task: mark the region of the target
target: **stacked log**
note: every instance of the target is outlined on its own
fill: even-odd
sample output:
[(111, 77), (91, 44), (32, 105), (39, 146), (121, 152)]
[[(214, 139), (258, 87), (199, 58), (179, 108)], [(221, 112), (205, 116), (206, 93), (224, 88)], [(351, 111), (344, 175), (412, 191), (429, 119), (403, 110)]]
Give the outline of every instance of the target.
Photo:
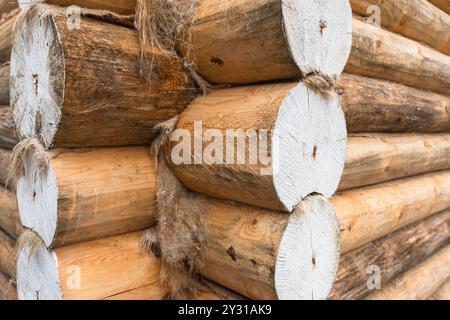
[[(448, 290), (448, 242), (450, 234), (450, 78), (449, 16), (442, 1), (373, 0), (289, 1), (288, 5), (281, 0), (199, 1), (191, 21), (171, 48), (147, 45), (144, 32), (121, 22), (123, 15), (137, 14), (136, 28), (145, 27), (141, 1), (44, 0), (38, 6), (19, 1), (21, 9), (12, 40), (0, 41), (0, 62), (12, 51), (11, 63), (0, 67), (0, 106), (0, 157), (0, 183), (6, 184), (8, 174), (16, 178), (17, 204), (12, 189), (0, 191), (0, 256), (8, 257), (0, 265), (0, 297), (14, 298), (6, 285), (17, 276), (18, 299), (163, 299), (172, 296), (172, 289), (161, 283), (161, 270), (167, 262), (163, 245), (145, 253), (140, 243), (144, 230), (151, 227), (163, 232), (161, 203), (173, 201), (170, 190), (164, 189), (164, 168), (174, 176), (185, 192), (204, 201), (198, 210), (205, 221), (207, 241), (201, 253), (205, 262), (196, 269), (202, 288), (192, 299), (393, 299), (444, 299)], [(81, 6), (81, 30), (68, 27), (64, 6)], [(381, 28), (370, 24), (370, 5), (381, 8)], [(11, 30), (13, 18), (0, 22), (0, 34)], [(14, 242), (21, 235), (15, 275)], [(148, 144), (159, 146), (162, 154), (150, 154)], [(380, 275), (381, 282), (367, 274), (368, 270)], [(116, 18), (104, 19), (104, 9)], [(181, 215), (186, 208), (181, 205), (175, 211)], [(267, 144), (264, 155), (257, 148)], [(168, 141), (161, 139), (161, 127)], [(6, 169), (12, 160), (12, 174)], [(174, 131), (167, 128), (170, 119)]]

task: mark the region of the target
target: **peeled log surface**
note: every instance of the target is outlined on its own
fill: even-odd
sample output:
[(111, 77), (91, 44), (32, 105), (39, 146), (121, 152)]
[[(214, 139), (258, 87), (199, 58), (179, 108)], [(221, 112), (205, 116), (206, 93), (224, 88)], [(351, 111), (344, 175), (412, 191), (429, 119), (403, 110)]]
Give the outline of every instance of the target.
[(0, 0), (0, 21), (3, 15), (5, 15), (9, 14), (12, 11), (18, 7), (18, 5), (16, 1), (14, 0)]
[(450, 97), (422, 90), (389, 81), (374, 79), (357, 75), (343, 74), (339, 80), (336, 89), (346, 117), (348, 133), (375, 132), (418, 132), (429, 133), (450, 132)]
[[(179, 114), (189, 103), (196, 89), (183, 71), (179, 61), (161, 52), (146, 52), (157, 61), (158, 66), (145, 76), (141, 75), (140, 58), (141, 51), (136, 30), (131, 29), (86, 17), (81, 20), (81, 29), (68, 29), (65, 11), (52, 6), (36, 5), (27, 10), (23, 10), (14, 40), (14, 46), (11, 58), (11, 106), (20, 137), (39, 137), (46, 148), (57, 147), (109, 146), (138, 145), (149, 143), (155, 135), (154, 126)], [(96, 39), (93, 47), (91, 39)], [(47, 64), (49, 58), (53, 63)]]
[(423, 135), (367, 134), (351, 135), (348, 140), (346, 165), (339, 189), (344, 190), (365, 186), (401, 178), (450, 169), (450, 134)]
[(353, 48), (347, 65), (345, 69), (347, 73), (357, 74), (375, 78), (394, 81), (422, 89), (450, 95), (450, 56), (448, 56), (414, 41), (353, 18)]
[(449, 301), (450, 299), (450, 279), (440, 287), (429, 299), (432, 300), (436, 300)]
[(9, 105), (10, 101), (9, 92), (9, 71), (10, 73), (9, 63), (5, 63), (4, 65), (0, 66), (0, 105)]
[[(426, 44), (448, 55), (450, 54), (450, 16), (440, 10), (428, 2), (424, 1), (396, 0), (351, 0), (352, 11), (364, 17), (370, 17), (375, 13), (368, 8), (373, 5), (378, 6), (381, 16), (381, 25), (392, 32), (400, 34), (406, 37)], [(442, 0), (448, 2), (449, 0)]]
[(36, 251), (30, 255), (30, 246), (25, 246), (23, 250), (19, 252), (17, 265), (18, 275), (17, 282), (19, 300), (95, 300), (102, 299), (154, 283), (159, 280), (160, 262), (156, 257), (145, 253), (140, 249), (140, 239), (143, 232), (137, 232), (59, 248), (49, 252), (41, 242)]
[[(130, 15), (135, 13), (136, 0), (113, 0), (115, 1), (107, 0), (34, 0), (33, 3), (44, 3), (61, 6), (70, 6), (74, 5), (83, 8), (95, 9), (100, 10), (106, 10), (125, 15)], [(18, 0), (19, 6), (22, 8), (29, 4), (30, 4), (30, 0)]]
[(341, 177), (345, 159), (347, 136), (344, 115), (336, 100), (325, 97), (308, 88), (304, 84), (287, 83), (235, 88), (220, 90), (196, 99), (187, 110), (180, 115), (176, 130), (172, 137), (172, 148), (171, 157), (173, 171), (180, 181), (189, 189), (218, 198), (237, 201), (270, 209), (291, 212), (300, 200), (313, 193), (318, 193), (330, 198), (335, 193)]
[(0, 216), (0, 228), (12, 238), (17, 239), (21, 235), (24, 230), (21, 224), (18, 210), (16, 197), (14, 193), (0, 186), (0, 209), (1, 207)]
[(10, 301), (17, 300), (17, 291), (14, 284), (12, 282), (10, 278), (4, 274), (0, 272), (0, 300), (6, 301)]
[(13, 16), (8, 19), (4, 20), (0, 25), (0, 64), (10, 61), (12, 45), (12, 40), (13, 28), (16, 17), (17, 16)]
[(432, 174), (403, 179), (369, 187), (355, 189), (337, 194), (331, 201), (337, 213), (341, 227), (341, 239), (342, 253), (346, 253), (363, 246), (368, 243), (391, 233), (414, 222), (419, 221), (433, 214), (446, 210), (450, 208), (450, 171), (445, 171)]
[(309, 74), (319, 70), (324, 74), (338, 76), (342, 71), (347, 61), (351, 46), (352, 12), (348, 1), (336, 0), (303, 1), (291, 0), (286, 1), (276, 0), (233, 0), (227, 1), (201, 0), (191, 29), (192, 43), (189, 48), (184, 48), (184, 53), (189, 50), (196, 64), (197, 72), (212, 83), (250, 83), (282, 79), (290, 79)]
[(8, 177), (9, 173), (9, 169), (11, 157), (12, 152), (10, 150), (2, 149), (0, 147), (0, 186), (6, 186), (7, 184)]
[(45, 172), (39, 173), (34, 147), (25, 153), (25, 169), (26, 175), (20, 178), (17, 185), (17, 195), (20, 214), (23, 225), (35, 231), (43, 240), (47, 247), (61, 246), (144, 229), (155, 223), (155, 209), (156, 179), (155, 164), (146, 147), (130, 147), (126, 148), (110, 148), (87, 150), (56, 150), (53, 155)]
[(427, 300), (440, 286), (446, 282), (450, 274), (450, 246), (448, 246), (441, 250), (426, 261), (409, 270), (386, 286), (380, 291), (374, 293), (368, 297), (368, 300)]
[(2, 273), (13, 279), (16, 274), (16, 259), (15, 240), (12, 238), (2, 230), (0, 228), (0, 273)]
[(428, 0), (428, 1), (445, 12), (450, 15), (450, 1), (446, 0)]
[[(201, 271), (208, 279), (250, 298), (263, 299), (324, 299), (328, 296), (338, 267), (339, 253), (339, 228), (334, 210), (324, 198), (318, 196), (307, 199), (297, 213), (290, 217), (276, 212), (212, 199), (208, 200), (207, 212), (208, 234), (209, 243), (205, 255), (205, 266)], [(50, 254), (43, 243), (36, 252), (29, 257), (30, 248), (26, 246), (19, 254), (18, 267), (18, 280), (19, 298), (24, 299), (36, 299), (36, 291), (41, 299), (102, 299), (151, 284), (159, 280), (159, 261), (150, 254), (143, 254), (139, 249), (140, 232), (56, 249)], [(66, 279), (73, 274), (65, 274), (67, 268), (75, 265), (81, 268), (81, 290), (68, 289)]]
[(7, 105), (1, 106), (0, 104), (0, 148), (6, 149), (10, 150), (17, 144), (18, 140), (14, 122), (12, 116), (11, 108)]
[[(450, 239), (450, 210), (436, 215), (397, 231), (381, 239), (375, 241), (359, 249), (353, 251), (341, 257), (340, 267), (331, 293), (328, 299), (343, 300), (359, 300), (374, 292), (368, 285), (368, 283), (375, 286), (377, 284), (370, 281), (370, 276), (376, 276), (374, 272), (380, 272), (381, 281), (380, 285), (383, 287), (396, 277), (422, 262), (440, 249), (448, 244)], [(373, 269), (376, 265), (377, 270)]]

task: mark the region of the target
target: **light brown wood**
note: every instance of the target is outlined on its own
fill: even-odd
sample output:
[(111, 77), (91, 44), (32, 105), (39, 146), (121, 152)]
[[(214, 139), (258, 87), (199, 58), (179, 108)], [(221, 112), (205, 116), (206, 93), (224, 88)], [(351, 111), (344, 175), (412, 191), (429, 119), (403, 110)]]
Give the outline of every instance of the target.
[(428, 1), (445, 12), (450, 15), (450, 4), (449, 0), (428, 0)]
[(448, 244), (450, 237), (450, 211), (445, 211), (394, 232), (363, 247), (342, 256), (338, 273), (329, 299), (338, 300), (359, 300), (376, 291), (377, 287), (380, 288), (386, 285), (396, 277), (429, 258), (433, 254)]
[(218, 90), (206, 96), (195, 99), (188, 109), (180, 115), (172, 140), (170, 156), (171, 166), (178, 179), (189, 189), (222, 199), (231, 200), (280, 211), (291, 212), (300, 200), (311, 194), (316, 193), (329, 197), (335, 193), (343, 170), (347, 136), (344, 116), (341, 109), (335, 100), (325, 98), (302, 84), (294, 83), (283, 83)]
[(2, 16), (8, 14), (15, 9), (19, 7), (18, 6), (17, 1), (13, 0), (0, 0), (0, 21), (2, 17)]
[(14, 193), (0, 186), (0, 209), (1, 207), (0, 216), (0, 228), (12, 238), (17, 239), (21, 235), (24, 230), (21, 224), (18, 210), (16, 197)]
[(450, 96), (437, 94), (432, 92), (422, 90), (389, 81), (375, 79), (357, 75), (343, 74), (339, 80), (336, 88), (341, 104), (346, 116), (348, 133), (373, 132), (422, 132), (427, 133), (450, 132)]
[(7, 19), (3, 20), (1, 24), (0, 25), (0, 64), (10, 61), (11, 52), (12, 46), (12, 41), (13, 27), (16, 17), (17, 16), (12, 16)]
[(8, 178), (9, 172), (10, 161), (12, 152), (10, 150), (2, 149), (0, 147), (0, 186), (6, 186)]
[(9, 105), (10, 101), (9, 100), (9, 65), (10, 64), (6, 63), (5, 64), (0, 66), (0, 105)]
[[(146, 147), (129, 147), (125, 148), (113, 148), (77, 150), (55, 150), (49, 168), (43, 179), (38, 182), (31, 177), (36, 173), (29, 168), (28, 176), (21, 178), (18, 183), (17, 190), (19, 207), (22, 221), (25, 226), (35, 231), (41, 236), (48, 247), (56, 247), (91, 240), (144, 229), (155, 223), (156, 168), (149, 151)], [(28, 156), (33, 159), (31, 151)]]
[(378, 185), (338, 193), (331, 201), (336, 210), (341, 225), (341, 245), (343, 254), (358, 248), (372, 241), (387, 235), (405, 226), (450, 208), (450, 191), (448, 187), (450, 183), (450, 171), (445, 171), (432, 174), (402, 179)]
[(11, 278), (15, 278), (16, 272), (16, 259), (15, 240), (12, 238), (2, 230), (0, 228), (0, 272), (10, 277)]
[(362, 134), (349, 136), (348, 144), (346, 164), (339, 189), (344, 190), (365, 186), (401, 178), (450, 169), (450, 134), (422, 135), (410, 134), (412, 135), (386, 134)]
[(431, 300), (442, 300), (449, 301), (450, 299), (450, 279), (445, 283), (430, 297), (428, 298)]
[(353, 48), (347, 65), (345, 71), (349, 73), (356, 74), (387, 80), (391, 80), (415, 87), (444, 94), (450, 94), (450, 57), (435, 50), (429, 48), (419, 43), (358, 20), (353, 18)]
[[(446, 54), (450, 54), (450, 16), (426, 1), (392, 0), (351, 0), (352, 11), (364, 17), (371, 17), (375, 13), (368, 8), (371, 6), (377, 6), (381, 15), (381, 25), (392, 32), (397, 33), (409, 38), (426, 44)], [(448, 4), (448, 0), (445, 0)]]
[[(38, 0), (37, 2), (44, 2), (50, 4), (61, 6), (70, 6), (74, 5), (82, 8), (86, 8), (100, 10), (106, 10), (118, 13), (119, 14), (130, 15), (135, 13), (136, 0), (116, 0), (112, 1), (108, 0)], [(29, 4), (31, 0), (18, 0), (20, 6), (23, 7)]]
[[(136, 30), (123, 27), (87, 17), (82, 19), (80, 29), (69, 29), (64, 11), (51, 6), (39, 5), (28, 11), (24, 18), (28, 21), (19, 25), (16, 33), (11, 68), (11, 105), (14, 111), (14, 117), (21, 137), (40, 136), (46, 147), (117, 146), (128, 145), (138, 145), (150, 143), (155, 136), (154, 126), (179, 114), (188, 104), (197, 91), (189, 77), (184, 73), (179, 61), (163, 52), (146, 52), (151, 59), (155, 59), (152, 70), (140, 66), (140, 47)], [(47, 50), (51, 51), (53, 64), (42, 63), (43, 67), (39, 70), (26, 67), (31, 55), (46, 59)], [(50, 42), (46, 50), (40, 47), (44, 41)], [(47, 27), (54, 32), (45, 33)], [(41, 54), (35, 54), (35, 50), (42, 50)], [(46, 91), (40, 88), (51, 88)], [(95, 38), (95, 46), (91, 43)], [(25, 76), (14, 77), (21, 74)]]
[(284, 79), (291, 79), (312, 73), (318, 70), (324, 74), (339, 76), (348, 58), (351, 42), (349, 37), (351, 29), (351, 10), (348, 1), (330, 1), (318, 3), (312, 2), (269, 0), (232, 0), (226, 1), (200, 0), (193, 24), (189, 31), (189, 45), (182, 51), (193, 59), (198, 73), (212, 83), (251, 83)]
[(441, 250), (426, 261), (416, 266), (399, 277), (390, 283), (381, 290), (372, 294), (368, 298), (368, 300), (424, 300), (431, 296), (442, 284), (446, 282), (450, 274), (450, 246), (448, 246)]
[(17, 300), (17, 291), (14, 284), (13, 283), (9, 277), (4, 274), (0, 272), (0, 300), (8, 301)]
[(11, 110), (8, 105), (3, 105), (5, 106), (0, 106), (0, 148), (11, 150), (17, 143), (18, 139), (13, 119), (12, 118), (12, 114)]

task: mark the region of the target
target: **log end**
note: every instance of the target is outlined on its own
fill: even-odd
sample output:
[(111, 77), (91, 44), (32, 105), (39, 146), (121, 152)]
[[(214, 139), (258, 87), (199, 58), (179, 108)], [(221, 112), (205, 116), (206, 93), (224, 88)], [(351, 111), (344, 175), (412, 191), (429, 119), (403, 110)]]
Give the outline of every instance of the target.
[(64, 55), (58, 31), (50, 9), (42, 5), (32, 5), (25, 8), (18, 17), (15, 27), (10, 69), (10, 86), (11, 106), (13, 110), (13, 115), (20, 138), (35, 137), (40, 139), (46, 148), (50, 148), (60, 122), (64, 97), (65, 70), (64, 65)]
[(286, 2), (284, 1), (282, 6), (285, 34), (290, 47), (293, 58), (304, 76), (319, 71), (323, 74), (330, 76), (339, 76), (343, 71), (349, 57), (352, 46), (352, 12), (350, 4), (348, 0), (330, 0), (308, 1), (290, 0)]
[(280, 300), (323, 300), (327, 298), (330, 292), (338, 270), (340, 255), (340, 238), (339, 223), (334, 209), (328, 201), (321, 196), (312, 196), (302, 202), (291, 217), (281, 241), (276, 264), (275, 281), (276, 292)]
[(272, 142), (273, 172), (274, 185), (279, 199), (287, 211), (291, 212), (300, 200), (316, 192), (328, 198), (336, 192), (342, 176), (344, 168), (347, 148), (347, 132), (344, 113), (336, 99), (324, 96), (308, 88), (304, 84), (300, 84), (285, 97), (276, 121)]
[(62, 295), (59, 283), (58, 263), (56, 254), (48, 251), (43, 242), (36, 236), (27, 239), (20, 244), (17, 259), (17, 288), (19, 300), (62, 300)]
[(17, 183), (17, 198), (21, 221), (24, 226), (36, 232), (44, 241), (46, 247), (50, 247), (53, 243), (56, 232), (57, 224), (57, 214), (58, 192), (56, 177), (55, 173), (49, 161), (42, 157), (42, 151), (35, 148), (30, 148), (24, 153), (23, 157), (24, 175), (20, 177)]

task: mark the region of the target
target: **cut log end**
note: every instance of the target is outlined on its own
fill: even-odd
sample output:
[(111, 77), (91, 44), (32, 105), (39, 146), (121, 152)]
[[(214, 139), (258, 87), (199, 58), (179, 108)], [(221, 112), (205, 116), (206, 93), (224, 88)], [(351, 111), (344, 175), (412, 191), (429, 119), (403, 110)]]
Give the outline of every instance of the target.
[(43, 242), (38, 244), (34, 243), (24, 243), (18, 252), (17, 265), (17, 287), (19, 300), (62, 300), (62, 295), (59, 283), (59, 277), (58, 264), (56, 254), (48, 251)]
[(338, 269), (340, 253), (339, 224), (335, 211), (328, 201), (321, 196), (312, 196), (304, 201), (297, 209), (290, 219), (280, 244), (276, 265), (275, 280), (275, 287), (279, 300), (322, 300), (326, 299), (332, 287)]
[(343, 71), (349, 57), (352, 45), (352, 11), (348, 0), (334, 0), (306, 1), (290, 0), (286, 3), (284, 0), (282, 6), (285, 33), (295, 62), (299, 67), (304, 76), (319, 71), (323, 74), (331, 76), (339, 76)]
[(279, 199), (289, 212), (293, 210), (300, 200), (314, 193), (319, 193), (328, 198), (334, 194), (338, 187), (344, 168), (346, 155), (347, 135), (344, 113), (335, 99), (326, 98), (301, 84), (287, 95), (279, 112), (275, 127), (272, 145), (274, 184)]
[(57, 226), (57, 207), (58, 191), (56, 177), (53, 169), (49, 163), (44, 171), (42, 161), (36, 154), (36, 150), (31, 147), (24, 155), (23, 163), (24, 165), (24, 175), (19, 180), (17, 184), (17, 197), (21, 220), (24, 226), (36, 232), (43, 240), (46, 246), (50, 247), (54, 240)]
[(10, 87), (11, 105), (18, 132), (21, 138), (32, 137), (38, 137), (46, 148), (50, 147), (60, 121), (64, 96), (64, 56), (55, 22), (48, 10), (40, 6), (31, 6), (24, 9), (17, 21), (11, 60), (11, 82)]

